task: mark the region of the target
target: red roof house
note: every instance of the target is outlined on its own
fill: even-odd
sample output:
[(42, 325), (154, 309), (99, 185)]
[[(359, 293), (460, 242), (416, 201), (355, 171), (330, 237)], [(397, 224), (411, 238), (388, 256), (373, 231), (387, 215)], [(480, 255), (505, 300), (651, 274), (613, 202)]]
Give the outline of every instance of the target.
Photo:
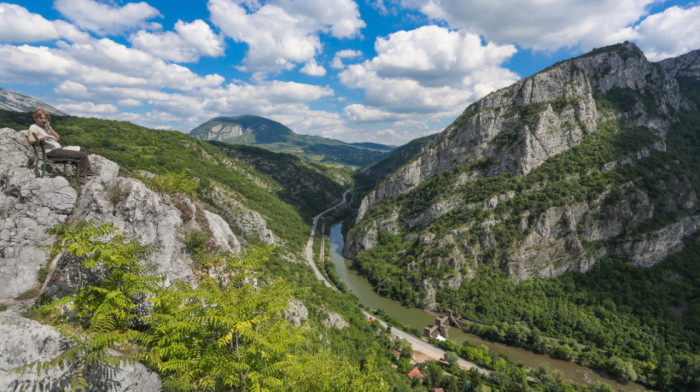
[(407, 375), (410, 379), (417, 378), (419, 378), (421, 382), (422, 382), (425, 376), (421, 373), (418, 367), (414, 367)]

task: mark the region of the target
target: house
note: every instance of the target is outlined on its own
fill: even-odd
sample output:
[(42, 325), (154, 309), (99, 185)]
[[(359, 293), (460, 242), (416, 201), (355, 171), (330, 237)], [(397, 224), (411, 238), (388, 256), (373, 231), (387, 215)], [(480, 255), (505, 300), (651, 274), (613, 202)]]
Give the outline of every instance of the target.
[(425, 377), (420, 371), (418, 367), (416, 365), (410, 372), (406, 374), (410, 379), (418, 378), (422, 383)]

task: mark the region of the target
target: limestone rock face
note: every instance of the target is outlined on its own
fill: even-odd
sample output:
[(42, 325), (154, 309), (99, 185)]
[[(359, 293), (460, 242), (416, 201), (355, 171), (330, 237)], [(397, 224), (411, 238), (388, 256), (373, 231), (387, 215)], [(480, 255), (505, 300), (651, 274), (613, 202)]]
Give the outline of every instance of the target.
[(220, 124), (212, 127), (204, 134), (202, 134), (200, 138), (204, 140), (212, 140), (223, 141), (228, 139), (235, 138), (241, 136), (245, 134), (249, 134), (250, 132), (246, 132), (241, 125), (235, 124)]
[[(580, 144), (584, 134), (596, 131), (599, 118), (593, 93), (605, 93), (614, 88), (628, 88), (639, 91), (649, 88), (662, 92), (658, 97), (658, 107), (667, 114), (678, 109), (681, 101), (676, 80), (662, 69), (647, 61), (639, 49), (631, 43), (624, 43), (616, 50), (581, 57), (556, 65), (504, 89), (497, 91), (470, 105), (458, 119), (444, 131), (412, 161), (386, 179), (364, 198), (359, 209), (357, 221), (378, 204), (414, 189), (428, 179), (458, 165), (487, 159), (490, 164), (478, 171), (481, 176), (493, 176), (506, 171), (525, 176), (549, 158)], [(664, 139), (670, 123), (647, 116), (643, 111), (629, 114), (639, 126), (645, 126)], [(663, 142), (657, 148), (665, 149)]]
[(348, 327), (348, 323), (344, 319), (342, 316), (334, 312), (327, 311), (326, 313), (327, 317), (321, 322), (328, 328), (332, 327), (341, 330)]
[[(256, 238), (266, 244), (273, 244), (278, 242), (273, 232), (267, 227), (267, 223), (261, 214), (244, 206), (235, 200), (234, 196), (223, 189), (216, 187), (213, 193), (213, 201), (233, 232), (245, 238)], [(242, 243), (243, 238), (239, 238)]]
[(29, 167), (33, 160), (33, 154), (22, 136), (13, 130), (5, 128), (0, 130), (0, 217), (0, 279), (3, 283), (0, 287), (0, 303), (11, 299), (37, 286), (38, 282), (37, 278), (39, 269), (46, 263), (50, 251), (45, 247), (53, 244), (54, 238), (46, 230), (67, 220), (77, 198), (77, 193), (63, 177), (49, 178), (35, 178), (34, 171)]
[(285, 317), (290, 322), (297, 327), (301, 326), (303, 322), (307, 321), (309, 318), (308, 310), (304, 304), (300, 301), (295, 299), (291, 301), (288, 308), (284, 311)]
[[(38, 277), (41, 268), (49, 265), (49, 248), (56, 239), (45, 231), (56, 225), (76, 220), (95, 220), (99, 223), (111, 223), (129, 239), (137, 239), (143, 244), (152, 246), (154, 250), (144, 262), (153, 265), (156, 272), (166, 276), (166, 284), (177, 279), (195, 284), (192, 262), (185, 246), (186, 232), (199, 229), (209, 235), (209, 245), (233, 253), (242, 251), (241, 241), (223, 217), (205, 209), (182, 194), (170, 195), (154, 192), (136, 179), (119, 177), (119, 165), (97, 155), (90, 155), (92, 169), (99, 173), (77, 190), (62, 176), (36, 178), (33, 168), (34, 153), (20, 132), (5, 128), (0, 130), (0, 282), (0, 303), (10, 307), (0, 314), (0, 390), (19, 390), (39, 388), (49, 391), (63, 391), (70, 377), (58, 369), (39, 376), (30, 374), (21, 375), (8, 372), (11, 368), (32, 362), (52, 359), (64, 349), (58, 333), (52, 328), (21, 317), (17, 314), (31, 305), (31, 301), (15, 299), (21, 294), (41, 287)], [(160, 382), (157, 376), (141, 365), (123, 365), (119, 369), (101, 368), (90, 369), (87, 376), (90, 391), (160, 391)], [(95, 279), (97, 273), (84, 273), (69, 254), (55, 259), (57, 267), (49, 281), (47, 293), (53, 296), (70, 294), (77, 285)], [(250, 223), (250, 231), (257, 229), (262, 237), (274, 242), (274, 236), (265, 226), (264, 219), (258, 215), (261, 222)], [(257, 216), (250, 214), (246, 221), (254, 221)]]
[(692, 216), (690, 217), (685, 217), (678, 221), (646, 235), (640, 239), (633, 241), (621, 243), (619, 252), (632, 261), (635, 265), (646, 267), (652, 266), (665, 258), (669, 255), (675, 253), (683, 248), (683, 239), (687, 236), (696, 232), (700, 227), (700, 216)]
[[(1, 312), (0, 318), (0, 390), (7, 391), (39, 390), (44, 391), (61, 391), (69, 389), (71, 374), (70, 369), (51, 368), (47, 375), (43, 371), (39, 374), (34, 370), (23, 373), (12, 371), (17, 367), (40, 361), (48, 361), (54, 358), (67, 348), (68, 342), (61, 339), (59, 332), (52, 327), (30, 320), (11, 312)], [(89, 385), (87, 391), (112, 391), (116, 392), (137, 391), (147, 392), (161, 390), (161, 382), (158, 376), (140, 364), (123, 364), (120, 368), (96, 367), (89, 370), (85, 378)]]
[[(681, 118), (680, 110), (697, 110), (692, 102), (681, 95), (683, 78), (700, 79), (700, 50), (658, 63), (650, 63), (636, 46), (626, 43), (601, 49), (555, 65), (469, 105), (458, 119), (418, 151), (412, 159), (394, 171), (362, 199), (355, 224), (346, 235), (344, 253), (348, 258), (377, 246), (383, 231), (399, 235), (403, 252), (410, 249), (412, 259), (402, 267), (423, 306), (435, 306), (437, 291), (460, 286), (462, 280), (471, 277), (478, 265), (490, 265), (507, 273), (517, 280), (556, 276), (568, 271), (588, 271), (601, 256), (620, 256), (639, 266), (652, 266), (683, 247), (683, 240), (697, 230), (697, 174), (690, 173), (678, 159), (659, 165), (657, 151), (666, 151), (668, 131)], [(555, 169), (571, 163), (582, 166), (580, 171), (566, 169), (568, 177), (557, 177)], [(566, 194), (576, 189), (587, 192), (585, 197)], [(425, 271), (439, 271), (439, 277), (425, 278)], [(594, 188), (595, 194), (589, 191), (598, 178), (607, 178)], [(562, 154), (573, 157), (571, 161), (557, 160)], [(651, 178), (637, 176), (641, 167)], [(601, 150), (622, 147), (613, 154)], [(644, 139), (620, 141), (616, 137)]]
[(679, 76), (690, 77), (696, 79), (700, 79), (700, 49), (698, 49), (681, 56), (660, 61), (659, 63), (671, 76)]

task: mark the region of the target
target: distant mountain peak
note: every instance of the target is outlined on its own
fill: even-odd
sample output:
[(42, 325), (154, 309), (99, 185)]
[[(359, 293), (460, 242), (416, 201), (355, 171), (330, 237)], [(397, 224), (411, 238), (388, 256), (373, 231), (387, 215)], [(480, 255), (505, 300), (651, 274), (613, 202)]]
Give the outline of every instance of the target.
[(51, 114), (58, 115), (69, 115), (39, 100), (25, 95), (0, 88), (0, 109), (18, 112), (31, 112), (36, 109), (40, 108), (45, 110)]
[(189, 135), (202, 140), (210, 140), (234, 144), (239, 144), (259, 147), (275, 152), (287, 153), (298, 156), (308, 161), (347, 166), (358, 168), (372, 164), (383, 158), (394, 147), (370, 143), (347, 143), (337, 140), (316, 136), (299, 135), (286, 126), (276, 121), (254, 115), (247, 114), (233, 117), (221, 116), (213, 118), (193, 129)]

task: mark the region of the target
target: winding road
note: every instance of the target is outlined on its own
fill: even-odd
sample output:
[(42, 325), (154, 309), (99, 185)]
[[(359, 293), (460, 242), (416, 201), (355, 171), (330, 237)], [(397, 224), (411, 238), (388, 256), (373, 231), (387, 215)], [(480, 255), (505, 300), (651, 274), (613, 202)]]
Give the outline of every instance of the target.
[[(391, 326), (390, 335), (392, 338), (396, 337), (407, 340), (412, 346), (414, 354), (414, 360), (421, 362), (425, 360), (439, 360), (444, 357), (445, 351), (399, 329)], [(346, 198), (348, 191), (343, 194), (343, 200), (339, 203), (324, 211), (314, 217), (311, 232), (305, 250), (305, 257), (309, 265), (318, 279), (331, 289), (338, 291), (338, 289), (325, 278), (319, 270), (314, 260), (313, 253), (313, 249), (314, 235), (319, 218), (325, 214), (343, 205), (347, 202)], [(469, 369), (474, 368), (481, 373), (486, 374), (490, 374), (489, 370), (482, 368), (471, 362), (467, 361), (459, 357), (459, 366), (463, 369)], [(386, 329), (388, 324), (368, 312), (363, 310), (366, 317), (376, 320)]]

